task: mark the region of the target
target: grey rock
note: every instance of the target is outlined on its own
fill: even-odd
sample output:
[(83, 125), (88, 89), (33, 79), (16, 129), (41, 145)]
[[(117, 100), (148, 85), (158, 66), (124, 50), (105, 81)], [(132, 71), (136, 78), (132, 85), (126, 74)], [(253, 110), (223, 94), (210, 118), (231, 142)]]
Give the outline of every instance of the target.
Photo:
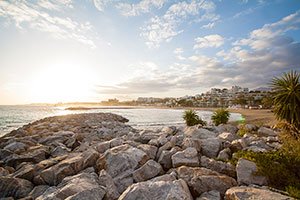
[(198, 197), (200, 195), (205, 192), (208, 192), (212, 190), (216, 190), (220, 192), (222, 196), (223, 195), (225, 194), (226, 190), (237, 185), (236, 180), (226, 175), (221, 174), (217, 172), (205, 168), (195, 167), (189, 167), (183, 166), (176, 169), (178, 176), (178, 178), (182, 179), (186, 181), (194, 198)]
[(163, 200), (167, 199), (178, 200), (191, 200), (193, 199), (188, 188), (186, 183), (181, 178), (180, 180), (170, 181), (154, 181), (156, 182), (150, 181), (137, 183), (130, 186), (129, 186), (119, 198), (119, 200), (128, 200), (149, 199)]
[(229, 132), (233, 134), (236, 134), (238, 130), (239, 129), (235, 126), (230, 124), (221, 124), (216, 127), (217, 132), (221, 133), (225, 132)]
[(220, 200), (222, 199), (220, 194), (221, 193), (215, 190), (213, 190), (211, 191), (202, 193), (201, 196), (196, 199), (197, 200)]
[(178, 167), (183, 165), (188, 166), (194, 167), (199, 166), (199, 162), (198, 153), (196, 149), (192, 147), (190, 147), (182, 151), (180, 151), (172, 155), (171, 160), (172, 158), (172, 164), (174, 168)]
[(181, 150), (179, 147), (175, 147), (170, 150), (166, 150), (162, 151), (162, 152), (158, 160), (158, 164), (159, 162), (163, 168), (163, 169), (167, 171), (168, 170), (172, 167), (172, 161), (171, 159), (172, 155)]
[(217, 157), (218, 154), (220, 150), (222, 142), (219, 138), (207, 138), (209, 139), (205, 139), (201, 140), (202, 154), (208, 157), (212, 158)]
[(231, 154), (232, 154), (230, 149), (228, 148), (224, 148), (226, 149), (221, 150), (218, 155), (217, 159), (224, 160), (222, 161), (227, 161), (231, 158)]
[(72, 155), (71, 154), (69, 158), (63, 160), (57, 164), (54, 165), (49, 168), (42, 171), (39, 175), (39, 176), (41, 180), (40, 184), (56, 185), (60, 183), (65, 177), (69, 176), (74, 175), (86, 168), (94, 165), (99, 156), (98, 152), (94, 150), (90, 150), (85, 152)]
[(257, 167), (255, 163), (251, 161), (241, 158), (238, 161), (236, 168), (237, 174), (237, 180), (239, 185), (248, 185), (252, 184), (259, 185), (266, 185), (267, 183), (267, 178), (263, 176), (256, 175), (257, 171)]
[(151, 159), (155, 159), (156, 157), (156, 155), (158, 148), (155, 146), (147, 144), (142, 144), (140, 145), (136, 148), (143, 150)]
[(106, 141), (104, 142), (103, 142), (96, 144), (96, 148), (99, 153), (103, 153), (107, 150), (110, 149), (110, 141)]
[(27, 148), (28, 146), (25, 144), (21, 142), (13, 142), (9, 144), (2, 149), (7, 150), (18, 154), (19, 153), (24, 152)]
[(33, 188), (33, 184), (27, 180), (18, 178), (4, 177), (0, 177), (0, 198), (9, 197), (13, 197), (17, 199), (25, 197), (30, 193)]
[(176, 145), (171, 143), (172, 142), (168, 142), (166, 143), (162, 146), (159, 148), (157, 153), (156, 158), (159, 158), (161, 154), (164, 150), (169, 150)]
[(193, 138), (186, 137), (186, 139), (185, 137), (182, 143), (182, 148), (185, 149), (191, 147), (195, 148), (198, 152), (201, 152), (201, 139)]
[(106, 192), (105, 193), (105, 188), (99, 185), (98, 178), (96, 174), (94, 173), (89, 174), (87, 173), (81, 173), (76, 175), (67, 177), (63, 179), (63, 181), (56, 187), (51, 187), (46, 190), (42, 195), (37, 198), (37, 200), (63, 199), (75, 200), (76, 199), (86, 199), (99, 200), (103, 199)]
[(122, 193), (127, 187), (133, 183), (132, 172), (144, 164), (149, 160), (149, 156), (143, 151), (139, 149), (126, 144), (112, 148), (106, 151), (104, 155), (97, 161), (97, 167), (98, 171), (105, 169), (108, 174), (112, 177), (117, 188), (119, 193)]
[(104, 170), (101, 170), (99, 174), (99, 181), (100, 185), (104, 186), (106, 191), (106, 194), (104, 198), (106, 200), (113, 200), (117, 199), (120, 195), (120, 194), (117, 189), (116, 185), (115, 185), (113, 180), (111, 176)]
[(231, 177), (236, 178), (236, 171), (235, 166), (229, 163), (225, 163), (220, 161), (217, 161), (213, 159), (208, 158), (204, 156), (202, 156), (201, 159), (201, 166), (212, 170), (220, 173), (223, 174), (227, 175)]
[(219, 138), (224, 140), (227, 141), (232, 142), (234, 140), (238, 139), (238, 136), (235, 134), (227, 132), (224, 132), (222, 133), (218, 136)]
[(280, 194), (280, 193), (273, 192), (267, 189), (263, 188), (257, 188), (251, 187), (241, 186), (239, 187), (233, 187), (226, 191), (225, 198), (227, 200), (255, 200), (253, 199), (262, 200), (293, 200), (294, 198)]
[(48, 189), (49, 189), (50, 186), (46, 185), (37, 185), (39, 186), (35, 186), (31, 192), (30, 191), (29, 196), (33, 198), (34, 199), (35, 199), (40, 196)]
[(260, 127), (257, 132), (259, 136), (277, 136), (278, 134), (273, 130), (269, 128), (264, 127)]
[(148, 180), (156, 176), (161, 172), (162, 172), (162, 168), (161, 165), (153, 160), (148, 160), (143, 166), (133, 172), (133, 180), (134, 178), (135, 182), (139, 182)]
[(185, 131), (184, 132), (184, 133), (186, 137), (190, 137), (200, 139), (204, 139), (213, 138), (217, 136), (217, 133), (213, 132), (203, 128), (198, 129), (198, 127), (194, 126), (190, 127), (187, 127)]

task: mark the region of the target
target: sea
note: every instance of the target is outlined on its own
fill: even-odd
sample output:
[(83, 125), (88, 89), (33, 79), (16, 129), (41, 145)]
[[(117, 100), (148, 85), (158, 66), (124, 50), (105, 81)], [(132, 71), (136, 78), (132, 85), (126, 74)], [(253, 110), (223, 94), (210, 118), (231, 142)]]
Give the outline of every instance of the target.
[[(158, 128), (164, 126), (176, 126), (185, 125), (182, 117), (184, 110), (182, 109), (171, 109), (149, 108), (125, 107), (98, 107), (94, 109), (86, 110), (67, 110), (66, 107), (48, 106), (36, 106), (28, 105), (24, 106), (18, 105), (20, 106), (0, 106), (0, 136), (4, 135), (15, 129), (32, 122), (46, 117), (53, 116), (72, 114), (81, 113), (97, 113), (101, 112), (106, 113), (112, 113), (117, 114), (129, 119), (128, 124), (138, 129), (151, 128)], [(197, 113), (201, 118), (211, 124), (211, 120), (210, 120), (212, 113), (211, 111), (204, 111), (198, 110)], [(238, 121), (242, 120), (242, 115), (238, 113), (231, 113), (230, 117), (230, 121)]]

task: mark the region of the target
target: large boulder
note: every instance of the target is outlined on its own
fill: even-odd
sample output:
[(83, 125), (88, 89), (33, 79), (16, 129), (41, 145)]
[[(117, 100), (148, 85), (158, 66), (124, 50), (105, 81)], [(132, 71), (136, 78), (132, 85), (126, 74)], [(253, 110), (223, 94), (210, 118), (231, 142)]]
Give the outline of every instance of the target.
[(201, 140), (202, 154), (208, 157), (213, 158), (217, 157), (219, 152), (221, 148), (222, 143), (221, 139), (217, 138), (207, 138), (209, 139), (205, 139)]
[(167, 199), (178, 200), (191, 200), (193, 199), (191, 195), (187, 185), (186, 182), (181, 179), (173, 181), (149, 181), (137, 183), (132, 185), (127, 188), (119, 198), (119, 200), (128, 200), (149, 199), (163, 200)]
[(155, 159), (156, 157), (156, 155), (158, 148), (155, 146), (147, 144), (142, 144), (137, 147), (138, 148), (144, 151), (151, 159)]
[(267, 136), (265, 137), (270, 136), (277, 136), (278, 134), (273, 130), (269, 128), (264, 127), (260, 127), (257, 132), (259, 136)]
[(99, 181), (100, 185), (104, 186), (106, 191), (106, 194), (104, 198), (106, 200), (113, 200), (117, 199), (120, 195), (120, 194), (117, 190), (117, 188), (112, 178), (105, 170), (101, 170), (99, 174)]
[(217, 136), (217, 133), (213, 132), (203, 128), (199, 128), (196, 126), (190, 126), (192, 127), (187, 127), (185, 131), (184, 132), (184, 133), (186, 137), (190, 137), (194, 138), (201, 139), (213, 138)]
[(198, 152), (201, 152), (201, 139), (193, 138), (185, 137), (183, 140), (183, 141), (181, 145), (183, 149), (185, 149), (191, 147), (195, 148)]
[(199, 166), (199, 162), (198, 153), (196, 149), (192, 147), (190, 147), (182, 151), (180, 151), (171, 156), (172, 160), (172, 163), (174, 168), (178, 167), (183, 165), (188, 166), (194, 167)]
[(226, 191), (225, 198), (227, 200), (255, 200), (253, 199), (262, 200), (292, 200), (295, 199), (288, 196), (283, 195), (279, 193), (273, 192), (267, 189), (263, 188), (257, 188), (251, 187), (241, 186), (239, 187), (233, 187)]
[(135, 181), (135, 182), (139, 182), (148, 180), (156, 176), (161, 172), (162, 172), (162, 168), (161, 165), (153, 160), (148, 160), (143, 166), (133, 172), (133, 177)]
[(93, 173), (82, 173), (64, 178), (62, 182), (56, 187), (51, 187), (46, 190), (42, 195), (37, 198), (37, 200), (41, 200), (62, 199), (77, 200), (82, 199), (101, 200), (104, 196), (106, 192), (105, 193), (105, 188), (99, 185), (98, 178), (97, 174)]
[(222, 199), (220, 193), (218, 191), (214, 190), (211, 191), (202, 193), (201, 196), (196, 199), (197, 200), (220, 200)]
[(94, 150), (90, 150), (85, 152), (71, 155), (68, 158), (63, 160), (57, 164), (54, 165), (44, 170), (42, 170), (40, 174), (33, 179), (35, 179), (35, 183), (40, 184), (56, 185), (60, 183), (65, 177), (69, 176), (74, 175), (86, 168), (94, 165), (99, 156), (98, 152)]
[(229, 163), (225, 163), (220, 161), (216, 161), (216, 160), (208, 158), (209, 157), (202, 156), (201, 159), (201, 166), (212, 170), (229, 176), (235, 178), (236, 178), (236, 171), (235, 166)]
[(25, 144), (21, 142), (13, 142), (9, 144), (4, 147), (3, 149), (6, 150), (16, 153), (20, 153), (25, 151), (26, 150), (28, 146)]
[(213, 171), (209, 169), (197, 167), (189, 167), (183, 166), (176, 169), (178, 176), (178, 178), (182, 179), (186, 181), (194, 198), (198, 197), (200, 195), (205, 192), (211, 191), (212, 190), (216, 190), (220, 192), (223, 196), (225, 194), (226, 190), (237, 185), (236, 180), (226, 175), (221, 174), (217, 172)]
[(149, 160), (149, 156), (143, 151), (137, 148), (131, 146), (127, 144), (112, 148), (106, 151), (104, 155), (101, 156), (97, 162), (97, 167), (99, 171), (105, 169), (108, 174), (112, 177), (117, 188), (119, 193), (122, 193), (127, 187), (133, 183), (133, 178), (132, 176), (133, 172), (144, 164)]
[(228, 132), (225, 132), (221, 133), (218, 137), (223, 140), (231, 142), (236, 139), (238, 139), (238, 136), (235, 134)]
[(249, 185), (253, 184), (258, 185), (266, 185), (267, 183), (267, 178), (263, 176), (257, 175), (257, 171), (258, 171), (256, 164), (254, 162), (241, 158), (240, 158), (236, 166), (237, 176), (237, 180), (239, 185)]
[(221, 133), (225, 132), (229, 132), (233, 134), (236, 134), (238, 130), (239, 129), (235, 126), (230, 124), (221, 124), (216, 127), (217, 132)]
[(33, 188), (33, 184), (27, 180), (22, 179), (18, 178), (4, 177), (0, 177), (0, 198), (8, 197), (12, 197), (16, 199), (17, 199), (25, 197), (30, 193)]

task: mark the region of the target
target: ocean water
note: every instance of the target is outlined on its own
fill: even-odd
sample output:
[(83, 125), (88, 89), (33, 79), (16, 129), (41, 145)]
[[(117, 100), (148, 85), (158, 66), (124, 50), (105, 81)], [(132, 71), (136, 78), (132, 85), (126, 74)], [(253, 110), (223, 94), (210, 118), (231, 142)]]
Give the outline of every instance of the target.
[[(121, 115), (129, 120), (128, 124), (136, 128), (141, 128), (158, 127), (170, 125), (183, 125), (184, 123), (182, 117), (184, 110), (176, 109), (165, 109), (143, 108), (126, 109), (122, 108), (107, 108), (103, 109), (81, 110), (65, 110), (65, 107), (37, 106), (0, 106), (0, 136), (5, 134), (26, 124), (45, 117), (70, 114), (81, 113), (109, 112)], [(213, 112), (209, 111), (197, 111), (198, 115), (210, 124), (210, 118)], [(242, 116), (238, 113), (231, 113), (230, 121), (236, 121), (241, 120)]]

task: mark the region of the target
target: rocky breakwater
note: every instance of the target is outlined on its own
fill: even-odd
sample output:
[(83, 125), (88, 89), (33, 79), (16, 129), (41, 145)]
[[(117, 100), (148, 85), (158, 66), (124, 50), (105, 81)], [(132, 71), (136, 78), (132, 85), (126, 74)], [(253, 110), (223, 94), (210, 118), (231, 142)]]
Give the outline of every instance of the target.
[(79, 114), (46, 118), (24, 126), (8, 134), (0, 139), (0, 198), (13, 199), (66, 199), (70, 200), (81, 199), (118, 199), (122, 200), (143, 199), (195, 199), (199, 200), (212, 199), (226, 199), (230, 200), (245, 199), (283, 199), (292, 199), (281, 194), (270, 191), (265, 187), (268, 181), (265, 177), (256, 175), (257, 167), (253, 162), (241, 158), (235, 166), (227, 162), (237, 150), (260, 151), (271, 151), (280, 147), (276, 132), (266, 127), (259, 128), (253, 125), (247, 125), (247, 133), (242, 137), (237, 135), (238, 127), (227, 125), (200, 127), (166, 127), (155, 130), (137, 130), (125, 124), (128, 120), (115, 114), (93, 113), (95, 114)]

